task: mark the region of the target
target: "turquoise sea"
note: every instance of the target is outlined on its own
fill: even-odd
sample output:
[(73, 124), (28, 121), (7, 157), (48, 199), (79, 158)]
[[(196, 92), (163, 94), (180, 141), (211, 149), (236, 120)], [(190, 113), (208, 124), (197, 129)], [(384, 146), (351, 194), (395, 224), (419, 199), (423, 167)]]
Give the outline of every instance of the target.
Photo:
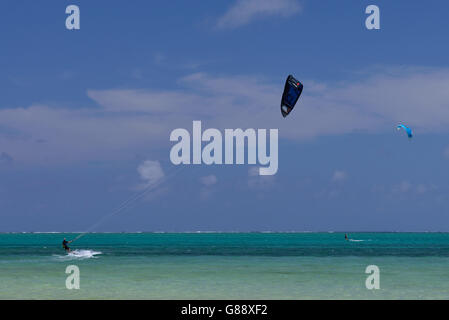
[[(345, 241), (343, 233), (131, 233), (109, 234), (89, 233), (70, 245), (75, 252), (67, 256), (61, 246), (62, 238), (73, 239), (79, 234), (47, 233), (0, 233), (0, 299), (449, 299), (449, 233), (353, 233), (349, 235), (352, 241)], [(70, 265), (77, 265), (80, 271), (80, 290), (67, 290), (65, 268)], [(380, 271), (380, 290), (368, 290), (364, 284), (369, 275), (364, 272), (368, 265), (377, 265)]]

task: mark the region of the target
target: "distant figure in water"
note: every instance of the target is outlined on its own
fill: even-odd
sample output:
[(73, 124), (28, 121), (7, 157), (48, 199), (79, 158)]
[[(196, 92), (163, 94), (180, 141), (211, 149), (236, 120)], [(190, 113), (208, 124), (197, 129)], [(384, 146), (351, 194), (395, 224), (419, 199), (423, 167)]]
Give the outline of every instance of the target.
[(348, 241), (349, 241), (348, 235), (345, 233), (345, 240)]
[(62, 243), (62, 245), (66, 252), (70, 252), (72, 250), (66, 245), (72, 242), (74, 240), (70, 241), (67, 241), (65, 237)]

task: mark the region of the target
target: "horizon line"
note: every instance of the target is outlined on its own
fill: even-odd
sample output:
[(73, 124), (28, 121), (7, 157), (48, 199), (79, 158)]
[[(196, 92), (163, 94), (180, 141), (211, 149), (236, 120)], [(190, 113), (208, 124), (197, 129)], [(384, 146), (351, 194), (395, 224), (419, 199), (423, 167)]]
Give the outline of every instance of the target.
[(263, 233), (283, 234), (306, 233), (449, 233), (449, 231), (115, 231), (93, 232), (86, 232), (64, 231), (13, 231), (9, 232), (5, 230), (4, 232), (0, 232), (0, 234), (208, 234), (206, 233), (215, 234), (240, 234)]

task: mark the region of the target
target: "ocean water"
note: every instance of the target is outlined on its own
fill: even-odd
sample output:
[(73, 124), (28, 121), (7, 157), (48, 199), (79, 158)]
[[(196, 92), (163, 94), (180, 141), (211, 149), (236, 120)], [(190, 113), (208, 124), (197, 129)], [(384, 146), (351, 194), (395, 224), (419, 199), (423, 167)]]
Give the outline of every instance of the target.
[[(449, 299), (449, 233), (350, 233), (351, 241), (345, 241), (343, 233), (189, 233), (175, 234), (153, 233), (87, 234), (71, 245), (75, 251), (68, 256), (61, 247), (62, 238), (73, 239), (78, 234), (40, 233), (23, 233), (19, 234), (0, 234), (0, 299)], [(364, 284), (369, 275), (364, 272), (368, 265), (377, 265), (380, 271), (380, 290), (368, 290)], [(80, 271), (80, 290), (70, 290), (66, 288), (66, 268), (70, 265), (77, 265)]]

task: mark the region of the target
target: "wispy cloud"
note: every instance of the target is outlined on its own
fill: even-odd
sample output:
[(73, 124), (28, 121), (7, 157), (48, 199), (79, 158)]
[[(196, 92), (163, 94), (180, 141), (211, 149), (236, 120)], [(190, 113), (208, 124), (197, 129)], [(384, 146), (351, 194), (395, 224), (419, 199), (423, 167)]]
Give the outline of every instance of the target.
[(259, 173), (259, 168), (257, 167), (250, 167), (248, 171), (248, 187), (252, 189), (268, 189), (274, 186), (275, 180), (275, 176), (261, 176)]
[(206, 186), (211, 186), (217, 183), (218, 180), (216, 176), (214, 175), (210, 175), (202, 177), (201, 176), (200, 181), (201, 183)]
[(236, 28), (248, 24), (254, 20), (272, 16), (283, 17), (287, 17), (300, 12), (301, 8), (297, 0), (237, 0), (232, 7), (231, 6), (224, 15), (218, 19), (217, 26), (220, 28)]
[(332, 181), (335, 182), (341, 182), (346, 180), (347, 178), (347, 173), (345, 171), (337, 170), (333, 172)]
[(434, 191), (438, 189), (434, 184), (426, 184), (422, 183), (418, 184), (413, 184), (410, 182), (406, 180), (405, 180), (393, 186), (391, 190), (393, 194), (410, 194), (408, 193), (416, 194), (420, 195), (429, 192)]
[(392, 187), (392, 192), (395, 193), (405, 193), (409, 192), (412, 188), (412, 184), (408, 181), (402, 181), (402, 182)]
[[(203, 120), (203, 127), (226, 128), (281, 128), (279, 137), (295, 140), (302, 140), (320, 136), (344, 134), (354, 132), (375, 133), (392, 131), (398, 122), (405, 122), (421, 133), (432, 132), (447, 132), (449, 127), (449, 69), (403, 68), (399, 70), (380, 70), (356, 81), (328, 84), (302, 79), (305, 84), (304, 94), (287, 120), (280, 117), (279, 104), (282, 88), (280, 81), (273, 82), (263, 77), (247, 75), (233, 76), (220, 76), (203, 73), (190, 74), (179, 80), (176, 90), (88, 90), (88, 96), (98, 103), (98, 108), (55, 108), (43, 105), (34, 105), (24, 108), (0, 109), (0, 145), (18, 161), (43, 164), (62, 163), (90, 160), (120, 159), (136, 152), (149, 151), (153, 148), (169, 147), (168, 136), (174, 128), (190, 128), (193, 120)], [(409, 88), (421, 88), (416, 91)], [(39, 140), (47, 143), (35, 143)]]
[(447, 159), (449, 159), (449, 146), (447, 146), (443, 151), (443, 156)]
[(335, 170), (332, 174), (330, 180), (328, 184), (324, 186), (324, 188), (316, 193), (316, 197), (319, 198), (334, 199), (338, 197), (344, 190), (345, 188), (345, 183), (344, 183), (348, 178), (348, 173), (342, 170)]
[(160, 53), (155, 53), (153, 56), (153, 60), (155, 64), (159, 65), (163, 63), (166, 59), (166, 56), (164, 54)]
[(14, 160), (13, 159), (9, 154), (5, 152), (1, 152), (0, 155), (0, 165), (8, 165), (12, 164)]
[(216, 176), (214, 175), (207, 175), (209, 176), (204, 176), (199, 179), (202, 185), (201, 189), (200, 190), (199, 195), (202, 200), (206, 200), (210, 198), (214, 193), (216, 191), (214, 187), (213, 186), (217, 184), (218, 180)]

